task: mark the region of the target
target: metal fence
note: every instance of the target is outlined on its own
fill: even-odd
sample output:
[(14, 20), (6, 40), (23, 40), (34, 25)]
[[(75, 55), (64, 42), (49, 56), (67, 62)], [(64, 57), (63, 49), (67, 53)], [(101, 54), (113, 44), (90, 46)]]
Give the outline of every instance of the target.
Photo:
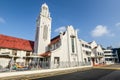
[(87, 63), (83, 62), (60, 62), (58, 63), (46, 61), (42, 61), (38, 62), (32, 62), (27, 64), (23, 63), (17, 63), (7, 64), (9, 65), (4, 68), (1, 66), (0, 67), (0, 72), (8, 72), (19, 71), (34, 70), (48, 69), (61, 68), (77, 67), (82, 66), (86, 66), (91, 65), (91, 62), (85, 62)]
[(91, 65), (91, 62), (85, 62), (87, 63), (81, 62), (61, 62), (57, 64), (56, 64), (52, 62), (51, 64), (51, 68), (67, 68), (72, 67), (85, 66)]

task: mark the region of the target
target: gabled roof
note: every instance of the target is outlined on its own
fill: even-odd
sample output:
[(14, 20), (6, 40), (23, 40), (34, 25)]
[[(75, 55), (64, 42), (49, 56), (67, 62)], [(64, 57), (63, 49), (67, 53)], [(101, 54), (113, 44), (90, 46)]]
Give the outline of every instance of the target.
[[(51, 40), (51, 41), (49, 45), (51, 45), (57, 43), (60, 39), (60, 35), (57, 36), (52, 39)], [(61, 33), (64, 35), (65, 35), (65, 32)]]
[(52, 39), (51, 38), (51, 43), (48, 45), (50, 45), (54, 44), (60, 40), (60, 35), (57, 36)]
[(15, 49), (29, 51), (33, 51), (34, 43), (34, 41), (27, 40), (19, 38), (8, 36), (0, 34), (0, 47), (3, 48)]

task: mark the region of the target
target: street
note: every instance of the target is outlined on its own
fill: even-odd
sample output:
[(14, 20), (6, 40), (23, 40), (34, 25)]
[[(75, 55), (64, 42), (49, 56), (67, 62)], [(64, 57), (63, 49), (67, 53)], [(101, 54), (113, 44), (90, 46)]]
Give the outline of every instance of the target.
[(42, 78), (34, 79), (35, 80), (120, 80), (120, 72), (119, 68), (120, 70), (120, 65), (118, 64), (114, 65), (113, 65), (105, 67), (99, 67), (89, 70), (76, 72), (62, 75), (55, 76)]

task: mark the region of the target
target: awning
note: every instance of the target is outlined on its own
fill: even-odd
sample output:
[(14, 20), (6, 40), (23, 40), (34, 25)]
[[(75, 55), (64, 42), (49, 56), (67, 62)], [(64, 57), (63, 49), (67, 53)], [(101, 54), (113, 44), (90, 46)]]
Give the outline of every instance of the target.
[(51, 56), (51, 52), (49, 51), (46, 52), (39, 55), (40, 56), (47, 57)]

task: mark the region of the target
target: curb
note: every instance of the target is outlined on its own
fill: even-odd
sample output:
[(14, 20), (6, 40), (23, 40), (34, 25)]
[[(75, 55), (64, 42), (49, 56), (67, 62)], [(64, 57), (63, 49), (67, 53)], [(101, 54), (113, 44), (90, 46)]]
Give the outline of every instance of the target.
[(38, 73), (26, 75), (13, 76), (7, 77), (2, 77), (0, 80), (30, 80), (39, 78), (48, 77), (59, 75), (67, 74), (70, 73), (74, 73), (75, 72), (89, 70), (94, 68), (92, 67), (89, 67), (85, 68), (78, 68), (66, 70), (54, 71), (41, 73)]
[(107, 69), (116, 70), (120, 70), (120, 68), (108, 67), (114, 64), (110, 64), (110, 65), (98, 66), (92, 68), (97, 69)]
[(106, 67), (113, 65), (111, 64), (107, 65), (103, 65), (99, 66), (93, 66), (93, 68), (95, 68)]

